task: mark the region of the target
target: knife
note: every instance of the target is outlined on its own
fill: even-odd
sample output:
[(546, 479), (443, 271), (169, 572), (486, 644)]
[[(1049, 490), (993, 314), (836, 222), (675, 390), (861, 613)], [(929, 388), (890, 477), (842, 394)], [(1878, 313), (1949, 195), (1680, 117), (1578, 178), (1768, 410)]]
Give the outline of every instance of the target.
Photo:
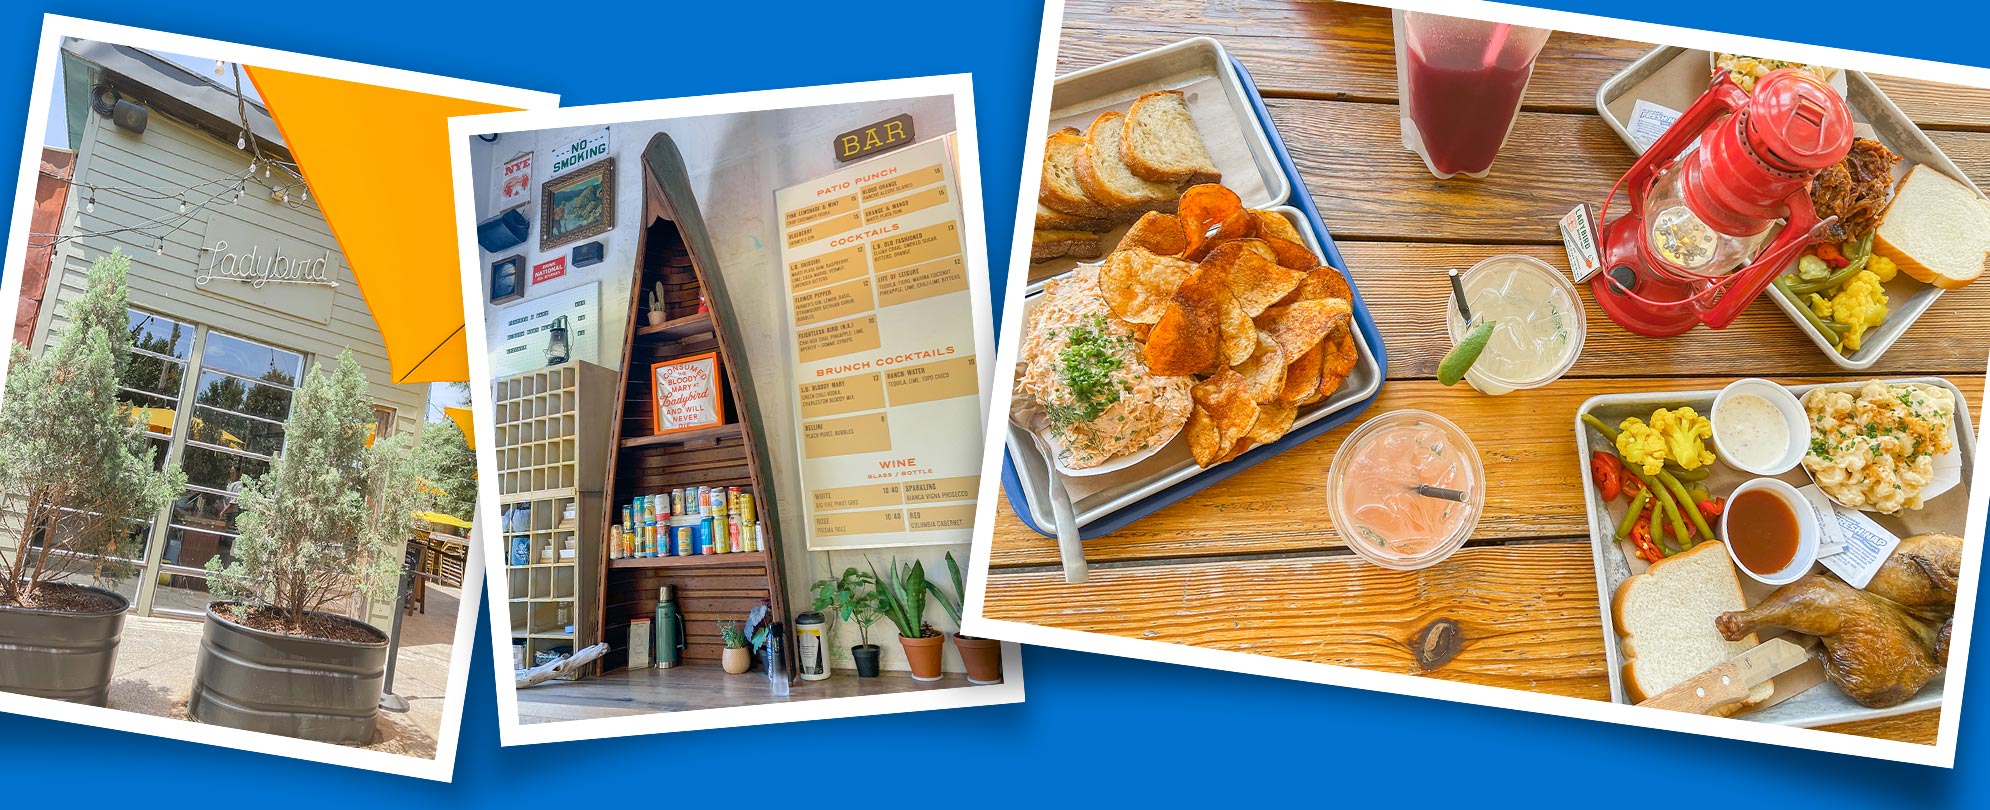
[(1801, 643), (1782, 638), (1771, 639), (1638, 704), (1642, 706), (1700, 714), (1713, 714), (1747, 701), (1751, 689), (1810, 660), (1809, 647), (1816, 642), (1814, 637), (1800, 636)]

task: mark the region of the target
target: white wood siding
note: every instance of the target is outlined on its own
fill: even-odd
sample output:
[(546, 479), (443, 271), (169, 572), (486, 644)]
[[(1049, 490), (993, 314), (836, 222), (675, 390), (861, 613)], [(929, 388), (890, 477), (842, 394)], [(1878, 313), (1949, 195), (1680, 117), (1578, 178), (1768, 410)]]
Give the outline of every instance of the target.
[[(296, 209), (271, 200), (252, 182), (239, 204), (216, 203), (166, 238), (165, 255), (155, 255), (156, 240), (138, 232), (75, 239), (64, 243), (54, 257), (48, 296), (36, 333), (37, 346), (53, 328), (59, 331), (65, 309), (80, 293), (90, 262), (117, 247), (133, 259), (129, 276), (131, 306), (309, 355), (308, 361), (332, 362), (349, 346), (371, 381), (374, 402), (396, 409), (399, 432), (418, 432), (425, 421), (427, 385), (394, 385), (383, 339), (327, 222), (312, 202)], [(228, 217), (278, 234), (288, 246), (304, 242), (340, 256), (341, 276), (329, 324), (247, 305), (203, 291), (193, 281), (206, 222), (213, 217)], [(103, 118), (89, 112), (79, 147), (74, 181), (100, 186), (139, 186), (173, 188), (238, 175), (248, 167), (250, 155), (154, 110), (146, 131), (140, 136), (116, 128)], [(141, 200), (113, 190), (96, 193), (93, 213), (83, 212), (91, 194), (79, 185), (70, 196), (62, 233), (99, 232), (134, 226), (177, 213), (178, 200)], [(216, 185), (188, 193), (188, 206), (196, 206), (221, 187)], [(437, 302), (438, 306), (459, 306), (458, 302)], [(269, 182), (280, 183), (280, 170)]]

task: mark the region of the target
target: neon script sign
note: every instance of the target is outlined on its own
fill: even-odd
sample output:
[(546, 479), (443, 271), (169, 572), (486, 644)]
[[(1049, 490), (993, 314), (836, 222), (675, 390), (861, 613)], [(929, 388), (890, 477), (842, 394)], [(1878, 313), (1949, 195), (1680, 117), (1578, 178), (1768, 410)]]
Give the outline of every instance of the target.
[(257, 289), (271, 283), (309, 285), (336, 288), (341, 284), (332, 274), (331, 252), (327, 249), (317, 258), (305, 258), (286, 255), (280, 242), (265, 253), (262, 245), (252, 245), (245, 251), (230, 251), (229, 240), (219, 239), (212, 245), (201, 248), (208, 259), (196, 268), (195, 284), (203, 286), (216, 279), (239, 281)]

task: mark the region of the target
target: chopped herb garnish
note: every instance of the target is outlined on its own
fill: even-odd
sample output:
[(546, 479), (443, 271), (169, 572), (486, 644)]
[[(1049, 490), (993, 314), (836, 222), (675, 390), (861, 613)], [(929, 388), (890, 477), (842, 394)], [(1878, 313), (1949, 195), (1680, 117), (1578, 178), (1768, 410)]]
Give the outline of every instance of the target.
[(1123, 367), (1122, 351), (1127, 347), (1125, 338), (1110, 334), (1104, 316), (1093, 316), (1088, 322), (1072, 327), (1067, 345), (1059, 352), (1059, 378), (1071, 395), (1070, 404), (1052, 405), (1047, 409), (1053, 425), (1061, 428), (1095, 420), (1121, 398), (1123, 384), (1114, 381), (1114, 374)]

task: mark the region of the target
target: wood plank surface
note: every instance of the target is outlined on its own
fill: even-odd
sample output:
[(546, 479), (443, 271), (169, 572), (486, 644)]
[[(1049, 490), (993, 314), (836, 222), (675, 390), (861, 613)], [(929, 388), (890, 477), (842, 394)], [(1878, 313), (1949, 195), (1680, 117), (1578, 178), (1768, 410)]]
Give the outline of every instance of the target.
[[(1284, 2), (1280, 0), (1071, 0), (1066, 6), (1056, 71), (1059, 75), (1196, 36), (1214, 37), (1250, 71), (1262, 94), (1268, 97), (1395, 101), (1397, 93), (1390, 11), (1384, 8), (1329, 2)], [(1524, 104), (1530, 110), (1595, 113), (1595, 93), (1604, 81), (1653, 48), (1650, 44), (1557, 31), (1542, 50)], [(1927, 129), (1990, 128), (1990, 90), (1876, 75), (1875, 81), (1913, 121)]]
[[(1951, 291), (1901, 338), (1872, 372), (1853, 374), (1834, 366), (1770, 301), (1758, 301), (1729, 329), (1658, 340), (1636, 337), (1611, 324), (1585, 295), (1589, 332), (1580, 360), (1563, 381), (1520, 394), (1492, 398), (1434, 382), (1435, 366), (1449, 345), (1440, 323), (1448, 289), (1443, 270), (1511, 251), (1566, 266), (1555, 223), (1577, 203), (1600, 204), (1635, 156), (1595, 113), (1596, 88), (1653, 46), (1560, 32), (1545, 47), (1509, 141), (1486, 179), (1436, 180), (1401, 143), (1393, 42), (1388, 9), (1346, 4), (1255, 0), (1069, 0), (1057, 58), (1059, 75), (1195, 36), (1215, 37), (1251, 72), (1306, 187), (1343, 254), (1388, 350), (1388, 380), (1369, 415), (1412, 406), (1444, 414), (1472, 434), (1487, 465), (1488, 505), (1471, 544), (1443, 563), (1416, 573), (1369, 566), (1344, 548), (1325, 509), (1324, 478), (1351, 424), (1294, 448), (1085, 546), (1095, 571), (1085, 586), (1064, 584), (1054, 542), (1022, 525), (1005, 499), (998, 508), (985, 616), (1062, 628), (1608, 700), (1601, 625), (1573, 428), (1576, 409), (1592, 395), (1715, 389), (1740, 376), (1767, 376), (1787, 383), (1939, 375), (1956, 383), (1979, 413), (1990, 334), (1974, 325), (1990, 314), (1990, 288)], [(1875, 75), (1875, 82), (1979, 185), (1990, 185), (1990, 91)], [(1834, 731), (1932, 744), (1939, 711), (1830, 727)], [(1437, 625), (1457, 630), (1455, 656), (1419, 659)]]

